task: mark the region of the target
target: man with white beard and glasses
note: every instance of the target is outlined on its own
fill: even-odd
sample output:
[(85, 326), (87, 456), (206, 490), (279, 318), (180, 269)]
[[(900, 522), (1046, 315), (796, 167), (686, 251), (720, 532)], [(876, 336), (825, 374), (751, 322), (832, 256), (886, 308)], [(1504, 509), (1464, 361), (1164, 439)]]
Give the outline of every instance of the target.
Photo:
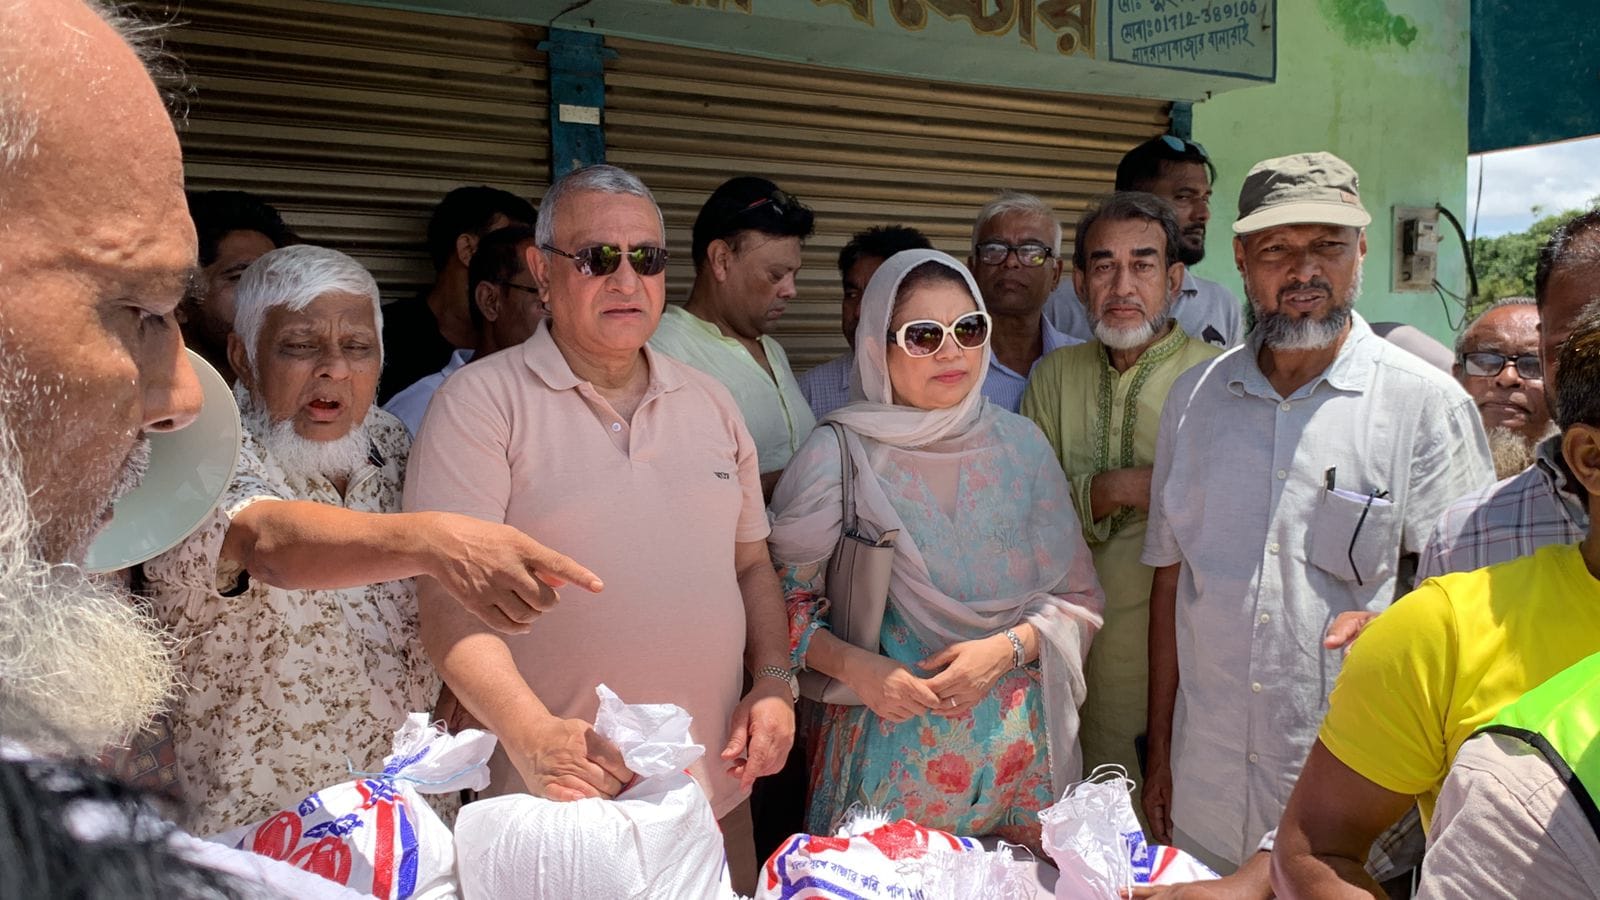
[(1352, 307), (1359, 294), (1368, 213), (1361, 207), (1355, 170), (1332, 154), (1317, 152), (1266, 160), (1250, 170), (1240, 193), (1234, 256), (1258, 322), (1247, 343), (1178, 377), (1162, 414), (1157, 441), (1148, 529), (1142, 561), (1155, 568), (1150, 599), (1149, 765), (1142, 803), (1155, 839), (1192, 851), (1225, 874), (1244, 863), (1264, 886), (1266, 860), (1257, 845), (1278, 820), (1319, 726), (1344, 651), (1324, 644), (1327, 628), (1341, 612), (1381, 610), (1397, 596), (1401, 556), (1418, 552), (1441, 511), (1453, 499), (1494, 479), (1488, 448), (1473, 401), (1449, 376), (1377, 337)]
[(1488, 437), (1498, 476), (1503, 479), (1517, 474), (1533, 464), (1538, 443), (1556, 433), (1539, 355), (1540, 313), (1532, 297), (1512, 297), (1499, 300), (1464, 326), (1456, 342), (1452, 373), (1478, 405)]
[[(313, 790), (348, 778), (347, 758), (360, 770), (378, 766), (408, 713), (433, 710), (440, 684), (419, 643), (414, 576), (428, 576), (490, 626), (520, 633), (555, 602), (543, 548), (514, 528), (444, 513), (400, 514), (400, 497), (410, 440), (402, 423), (374, 405), (382, 357), (379, 297), (374, 278), (349, 256), (323, 247), (294, 246), (269, 252), (250, 266), (239, 283), (229, 352), (245, 426), (238, 468), (218, 510), (178, 547), (144, 565), (154, 609), (180, 643), (179, 664), (186, 685), (171, 714), (179, 782), (199, 833), (212, 833), (256, 821)], [(599, 582), (579, 568), (577, 576), (592, 590)]]
[(1188, 368), (1219, 356), (1220, 350), (1190, 335), (1170, 316), (1187, 272), (1179, 257), (1181, 230), (1174, 209), (1161, 198), (1143, 192), (1117, 192), (1089, 209), (1077, 223), (1072, 278), (1084, 303), (1094, 340), (1049, 353), (1033, 370), (1020, 410), (1043, 430), (1072, 485), (1073, 500), (1106, 597), (1105, 620), (1085, 664), (1086, 693), (1079, 732), (1085, 773), (1105, 763), (1118, 763), (1138, 779), (1140, 771), (1138, 747), (1145, 729), (1147, 680), (1146, 639), (1152, 570), (1138, 559), (1143, 547), (1158, 423), (1172, 383)]

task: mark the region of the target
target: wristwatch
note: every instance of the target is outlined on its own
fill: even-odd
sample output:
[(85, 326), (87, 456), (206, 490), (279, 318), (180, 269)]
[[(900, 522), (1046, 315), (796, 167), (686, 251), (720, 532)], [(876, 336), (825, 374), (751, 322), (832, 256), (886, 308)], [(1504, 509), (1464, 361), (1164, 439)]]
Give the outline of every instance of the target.
[(757, 679), (768, 677), (780, 679), (787, 683), (790, 689), (793, 701), (798, 701), (800, 694), (800, 689), (797, 677), (791, 669), (773, 665), (765, 665), (760, 668), (756, 674)]

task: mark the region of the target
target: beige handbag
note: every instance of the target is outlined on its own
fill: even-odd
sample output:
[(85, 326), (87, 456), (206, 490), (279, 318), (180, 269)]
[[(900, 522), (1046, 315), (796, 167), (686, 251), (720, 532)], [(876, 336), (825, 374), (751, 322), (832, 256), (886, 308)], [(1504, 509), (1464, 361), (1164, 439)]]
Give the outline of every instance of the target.
[[(830, 603), (826, 618), (830, 631), (839, 639), (877, 655), (880, 651), (880, 633), (886, 609), (897, 530), (889, 530), (875, 539), (861, 532), (853, 497), (854, 463), (848, 448), (844, 427), (834, 423), (824, 423), (834, 431), (841, 449), (843, 518), (840, 538), (827, 566), (824, 588)], [(802, 697), (836, 705), (862, 705), (861, 701), (854, 691), (835, 678), (807, 668), (799, 676)]]

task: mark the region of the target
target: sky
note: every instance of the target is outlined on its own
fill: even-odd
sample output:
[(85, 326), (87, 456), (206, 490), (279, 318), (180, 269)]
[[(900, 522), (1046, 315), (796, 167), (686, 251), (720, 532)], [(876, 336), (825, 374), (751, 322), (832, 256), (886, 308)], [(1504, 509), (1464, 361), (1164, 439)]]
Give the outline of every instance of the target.
[[(1467, 192), (1468, 216), (1464, 224), (1471, 234), (1475, 211), (1478, 236), (1489, 237), (1524, 230), (1540, 217), (1585, 206), (1590, 199), (1600, 196), (1600, 136), (1585, 139), (1478, 155), (1469, 157)], [(1483, 173), (1481, 207), (1476, 204), (1480, 167)], [(1536, 206), (1543, 208), (1538, 216), (1530, 210)]]

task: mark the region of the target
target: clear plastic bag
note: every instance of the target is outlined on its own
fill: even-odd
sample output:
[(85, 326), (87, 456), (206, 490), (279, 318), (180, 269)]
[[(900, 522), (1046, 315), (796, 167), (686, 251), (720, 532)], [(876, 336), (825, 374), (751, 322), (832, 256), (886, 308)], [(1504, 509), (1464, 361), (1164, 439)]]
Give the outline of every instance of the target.
[(1040, 812), (1043, 847), (1061, 872), (1055, 891), (1056, 900), (1117, 900), (1125, 889), (1138, 885), (1161, 885), (1213, 879), (1219, 877), (1189, 854), (1172, 847), (1148, 844), (1132, 808), (1131, 794), (1133, 783), (1120, 766), (1108, 765), (1097, 768), (1088, 778), (1069, 787), (1059, 802)]

